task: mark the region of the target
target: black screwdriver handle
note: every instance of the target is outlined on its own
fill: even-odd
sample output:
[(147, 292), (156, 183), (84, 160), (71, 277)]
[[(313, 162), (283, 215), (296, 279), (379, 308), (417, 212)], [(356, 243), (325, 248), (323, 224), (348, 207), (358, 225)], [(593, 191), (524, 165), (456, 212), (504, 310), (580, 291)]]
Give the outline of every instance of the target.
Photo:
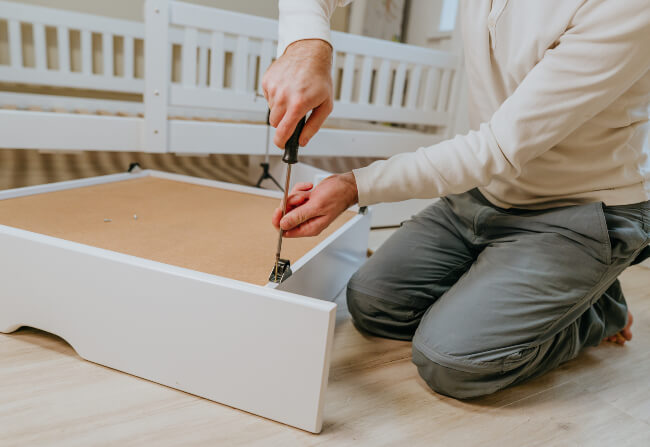
[(290, 137), (285, 144), (285, 149), (282, 161), (288, 164), (294, 164), (298, 162), (298, 158), (299, 138), (304, 126), (306, 121), (306, 117), (303, 117), (298, 123), (293, 133)]

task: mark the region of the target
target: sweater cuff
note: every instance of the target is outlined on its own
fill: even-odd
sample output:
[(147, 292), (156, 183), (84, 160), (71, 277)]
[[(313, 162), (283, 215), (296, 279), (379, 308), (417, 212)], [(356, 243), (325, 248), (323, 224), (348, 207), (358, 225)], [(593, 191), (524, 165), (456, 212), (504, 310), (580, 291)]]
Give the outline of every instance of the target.
[(372, 179), (373, 175), (373, 169), (371, 165), (366, 167), (355, 169), (352, 171), (355, 178), (358, 196), (358, 206), (363, 207), (378, 203), (373, 195)]
[(279, 29), (277, 53), (277, 57), (283, 55), (287, 47), (295, 41), (309, 39), (319, 39), (324, 41), (331, 45), (331, 36), (329, 12), (325, 10), (320, 2), (316, 2), (300, 0), (284, 0), (280, 2), (279, 19)]

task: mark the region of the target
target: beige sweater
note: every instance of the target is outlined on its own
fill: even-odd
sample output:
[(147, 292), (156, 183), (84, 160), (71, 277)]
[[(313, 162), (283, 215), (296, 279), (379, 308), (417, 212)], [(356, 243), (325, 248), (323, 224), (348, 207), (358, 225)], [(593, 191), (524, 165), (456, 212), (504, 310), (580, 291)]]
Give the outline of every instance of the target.
[[(650, 199), (650, 0), (461, 0), (460, 12), (469, 91), (471, 132), (431, 146), (400, 154), (355, 171), (361, 205), (415, 198), (430, 198), (463, 192), (476, 187), (493, 203), (502, 207), (539, 208), (602, 201), (608, 205), (636, 203)], [(329, 39), (328, 17), (338, 0), (280, 0), (280, 50), (293, 41), (306, 38)]]

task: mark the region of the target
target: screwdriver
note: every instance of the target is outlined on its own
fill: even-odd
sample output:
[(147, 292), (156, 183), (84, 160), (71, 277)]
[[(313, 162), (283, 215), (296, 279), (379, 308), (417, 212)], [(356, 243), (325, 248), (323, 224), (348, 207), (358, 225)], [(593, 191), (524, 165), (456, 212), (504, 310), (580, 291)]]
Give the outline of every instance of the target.
[[(290, 181), (292, 165), (298, 162), (298, 158), (299, 138), (306, 121), (306, 117), (303, 117), (298, 123), (293, 133), (286, 143), (284, 153), (282, 159), (287, 165), (284, 193), (282, 204), (282, 217), (286, 216), (287, 206), (287, 202), (290, 185)], [(286, 279), (285, 270), (290, 275), (289, 262), (285, 260), (281, 260), (281, 251), (284, 231), (280, 227), (276, 253), (274, 273), (271, 275), (274, 282), (281, 282), (282, 279)], [(282, 271), (279, 277), (279, 267), (282, 263)]]

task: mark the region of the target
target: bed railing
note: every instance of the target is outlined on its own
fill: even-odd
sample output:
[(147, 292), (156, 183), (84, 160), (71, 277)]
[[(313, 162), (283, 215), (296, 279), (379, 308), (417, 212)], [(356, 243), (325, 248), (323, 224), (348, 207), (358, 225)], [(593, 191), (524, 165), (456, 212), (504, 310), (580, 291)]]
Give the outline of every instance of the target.
[(181, 47), (182, 70), (180, 82), (173, 82), (171, 88), (170, 105), (193, 106), (199, 105), (213, 109), (216, 104), (229, 109), (263, 110), (266, 102), (258, 98), (262, 94), (261, 81), (262, 76), (275, 57), (277, 45), (277, 22), (273, 20), (174, 1), (169, 3), (169, 39), (171, 43)]
[[(259, 99), (262, 76), (274, 58), (277, 45), (277, 21), (174, 1), (149, 0), (158, 13), (145, 14), (147, 20), (156, 22), (164, 8), (168, 8), (168, 40), (181, 48), (182, 70), (180, 82), (171, 83), (169, 105), (214, 108), (216, 103), (221, 107), (237, 110), (263, 110), (266, 104)], [(333, 77), (336, 95), (332, 117), (383, 122), (445, 126), (449, 123), (449, 114), (453, 105), (449, 100), (453, 88), (459, 58), (451, 53), (342, 33), (334, 32), (332, 37), (335, 50)], [(160, 71), (165, 67), (160, 42), (152, 42), (148, 48), (158, 56), (150, 62)]]
[[(0, 91), (0, 99), (27, 110), (19, 114), (0, 110), (4, 121), (0, 124), (10, 130), (39, 127), (44, 135), (37, 142), (29, 133), (14, 131), (1, 143), (5, 147), (135, 150), (160, 152), (265, 154), (267, 129), (263, 124), (266, 102), (261, 93), (262, 76), (276, 56), (278, 21), (170, 0), (145, 0), (145, 24), (0, 0), (0, 82), (65, 88), (54, 95)], [(335, 95), (333, 122), (344, 124), (356, 122), (355, 128), (325, 127), (309, 145), (313, 155), (347, 156), (388, 156), (405, 149), (432, 144), (452, 134), (459, 83), (460, 58), (452, 53), (334, 32), (333, 76)], [(414, 132), (368, 123), (389, 123), (408, 128), (427, 126), (426, 132)], [(68, 94), (68, 89), (111, 92), (107, 95)], [(73, 131), (80, 128), (93, 129), (93, 134)], [(67, 112), (47, 115), (44, 109)]]
[(455, 73), (458, 67), (458, 57), (450, 53), (343, 33), (333, 32), (333, 43), (335, 50), (334, 73), (336, 100), (332, 117), (369, 120), (394, 123), (445, 126), (449, 125), (449, 116), (453, 104), (449, 102), (450, 93), (454, 88)]
[[(148, 0), (145, 5), (146, 53), (147, 90), (145, 94), (146, 116), (158, 115), (145, 134), (155, 148), (166, 141), (163, 123), (167, 106), (220, 108), (243, 111), (260, 112), (266, 108), (266, 102), (260, 97), (262, 76), (274, 58), (277, 45), (277, 21), (273, 20), (174, 1)], [(333, 76), (336, 94), (332, 118), (352, 119), (414, 125), (427, 125), (451, 128), (458, 80), (459, 57), (451, 53), (341, 33), (333, 32), (333, 44), (336, 51), (333, 66)], [(165, 42), (181, 50), (181, 79), (174, 79), (174, 73), (168, 73), (169, 80), (157, 77), (153, 82), (150, 73), (164, 73), (169, 64), (165, 57)], [(168, 83), (171, 88), (163, 92)]]
[(145, 81), (136, 75), (134, 67), (134, 48), (142, 43), (144, 31), (141, 23), (9, 2), (0, 2), (0, 20), (5, 22), (8, 53), (8, 64), (0, 64), (0, 80), (5, 82), (85, 89), (131, 93), (142, 93)]

